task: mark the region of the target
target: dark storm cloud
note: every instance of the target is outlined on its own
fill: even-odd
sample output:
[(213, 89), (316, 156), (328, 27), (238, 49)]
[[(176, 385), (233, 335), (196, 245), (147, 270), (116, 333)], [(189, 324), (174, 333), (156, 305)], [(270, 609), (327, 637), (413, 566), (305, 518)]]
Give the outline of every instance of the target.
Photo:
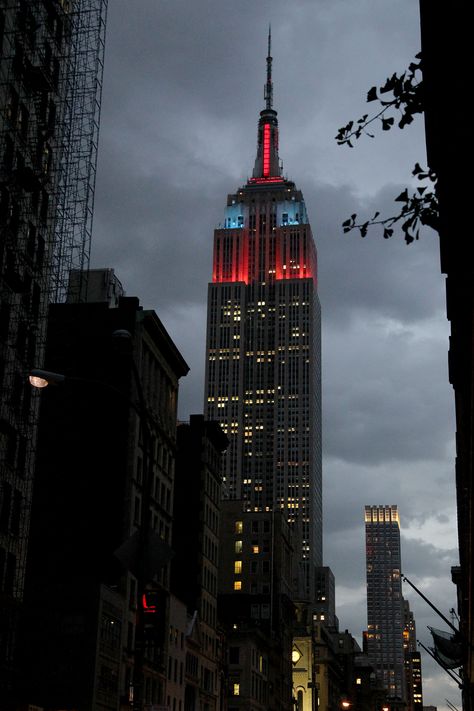
[[(180, 385), (179, 417), (202, 411), (207, 284), (211, 275), (213, 230), (222, 220), (227, 194), (236, 190), (251, 173), (255, 154), (257, 118), (263, 104), (267, 27), (272, 22), (275, 109), (279, 112), (281, 157), (288, 175), (304, 193), (319, 255), (319, 288), (323, 317), (324, 500), (325, 562), (335, 570), (340, 622), (358, 637), (366, 622), (363, 506), (368, 503), (398, 503), (402, 521), (404, 571), (446, 607), (455, 603), (448, 567), (456, 561), (452, 394), (447, 379), (448, 330), (437, 239), (430, 233), (408, 248), (400, 237), (386, 241), (375, 235), (362, 240), (356, 233), (342, 235), (340, 224), (354, 211), (364, 220), (376, 211), (392, 215), (394, 198), (409, 181), (414, 162), (424, 163), (424, 140), (421, 120), (403, 132), (394, 131), (363, 140), (352, 150), (335, 145), (337, 128), (371, 108), (364, 103), (368, 87), (403, 69), (419, 49), (417, 2), (381, 0), (263, 0), (232, 3), (219, 0), (136, 0), (132, 14), (129, 1), (113, 0), (109, 12), (93, 245), (93, 266), (113, 266), (129, 295), (137, 295), (146, 308), (155, 308), (192, 370)], [(443, 707), (445, 696), (457, 702), (448, 681), (425, 659), (425, 678), (430, 678), (424, 701)], [(431, 617), (416, 599), (412, 603), (422, 630)]]
[(387, 185), (370, 199), (358, 199), (349, 188), (341, 187), (319, 186), (305, 198), (314, 216), (316, 238), (321, 266), (319, 273), (319, 289), (327, 328), (347, 326), (350, 319), (358, 312), (373, 318), (382, 316), (406, 323), (422, 320), (444, 308), (443, 278), (439, 268), (439, 249), (437, 236), (427, 230), (419, 241), (407, 246), (398, 230), (390, 240), (384, 240), (379, 227), (372, 228), (367, 237), (361, 238), (357, 230), (344, 234), (341, 225), (352, 213), (357, 213), (360, 223), (371, 218), (377, 210), (384, 216), (396, 215), (400, 204), (393, 201), (403, 188), (399, 185)]

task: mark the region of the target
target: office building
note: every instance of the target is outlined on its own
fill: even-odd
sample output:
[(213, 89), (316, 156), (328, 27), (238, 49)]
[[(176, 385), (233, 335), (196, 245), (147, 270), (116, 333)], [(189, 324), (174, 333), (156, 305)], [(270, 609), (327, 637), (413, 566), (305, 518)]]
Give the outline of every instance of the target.
[(317, 290), (317, 263), (315, 246), (302, 193), (283, 173), (278, 151), (279, 147), (277, 111), (273, 107), (272, 60), (269, 41), (264, 109), (260, 112), (256, 158), (252, 177), (234, 193), (228, 196), (223, 224), (214, 232), (213, 275), (208, 294), (205, 402), (206, 417), (220, 422), (230, 442), (225, 465), (224, 495), (231, 499), (241, 499), (249, 512), (281, 511), (293, 528), (296, 560), (299, 564), (298, 596), (309, 601), (314, 597), (314, 566), (322, 566), (321, 411), (320, 308)]
[(404, 626), (404, 612), (401, 581), (401, 562), (399, 516), (397, 506), (365, 506), (366, 558), (367, 584), (367, 652), (378, 678), (386, 689), (389, 698), (406, 700), (403, 636)]
[(338, 619), (335, 613), (335, 579), (331, 569), (327, 566), (322, 566), (315, 569), (315, 603), (313, 607), (313, 620), (318, 620), (323, 623), (326, 627), (331, 628), (337, 631), (339, 627)]
[(405, 674), (408, 711), (421, 711), (423, 707), (422, 676), (421, 655), (417, 648), (416, 629), (416, 623), (408, 601), (403, 599), (404, 622), (403, 637), (404, 654)]
[(229, 711), (252, 708), (256, 711), (292, 711), (291, 663), (292, 627), (294, 615), (294, 606), (291, 599), (293, 585), (291, 532), (283, 511), (247, 511), (246, 503), (238, 500), (226, 500), (221, 503), (221, 522), (218, 608), (220, 621), (225, 632), (228, 647), (227, 692), (227, 704)]

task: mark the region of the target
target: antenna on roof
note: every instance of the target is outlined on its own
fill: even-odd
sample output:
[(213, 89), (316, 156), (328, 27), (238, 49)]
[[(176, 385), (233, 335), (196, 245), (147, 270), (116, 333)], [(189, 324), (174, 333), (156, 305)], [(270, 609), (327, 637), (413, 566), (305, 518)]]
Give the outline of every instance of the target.
[(266, 109), (272, 109), (273, 103), (273, 95), (272, 72), (271, 42), (271, 25), (269, 25), (268, 38), (268, 52), (266, 61), (267, 63), (267, 79), (265, 87), (264, 97), (266, 102)]

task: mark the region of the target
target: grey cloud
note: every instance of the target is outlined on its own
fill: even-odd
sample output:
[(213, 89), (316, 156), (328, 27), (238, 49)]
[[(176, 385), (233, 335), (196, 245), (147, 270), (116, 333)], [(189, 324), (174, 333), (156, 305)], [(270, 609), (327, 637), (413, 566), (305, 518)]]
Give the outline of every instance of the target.
[[(325, 556), (345, 597), (337, 615), (356, 636), (365, 625), (365, 600), (359, 600), (365, 583), (363, 507), (366, 503), (397, 503), (408, 528), (435, 520), (442, 526), (454, 516), (452, 392), (447, 381), (447, 334), (443, 277), (439, 271), (438, 244), (434, 235), (425, 234), (419, 243), (407, 247), (400, 238), (343, 236), (340, 223), (355, 211), (363, 218), (376, 211), (389, 215), (415, 161), (424, 162), (422, 124), (361, 141), (353, 150), (337, 147), (333, 138), (340, 125), (366, 112), (366, 89), (407, 65), (419, 48), (417, 6), (412, 2), (325, 0), (242, 0), (238, 5), (217, 0), (139, 0), (130, 14), (127, 0), (110, 2), (93, 243), (93, 266), (114, 266), (129, 295), (138, 295), (146, 308), (155, 308), (192, 369), (180, 386), (179, 417), (202, 411), (207, 283), (211, 275), (213, 230), (222, 219), (227, 193), (234, 191), (252, 171), (258, 113), (263, 106), (267, 25), (272, 22), (275, 92), (281, 132), (281, 156), (290, 177), (303, 189), (320, 256), (319, 288), (323, 311), (324, 459)], [(418, 569), (431, 593), (453, 598), (448, 568), (456, 552), (438, 550), (434, 544), (403, 539), (404, 567), (413, 574)], [(424, 701), (442, 707), (446, 696), (458, 702), (438, 670), (425, 661), (431, 688)], [(422, 630), (430, 616), (414, 601)]]

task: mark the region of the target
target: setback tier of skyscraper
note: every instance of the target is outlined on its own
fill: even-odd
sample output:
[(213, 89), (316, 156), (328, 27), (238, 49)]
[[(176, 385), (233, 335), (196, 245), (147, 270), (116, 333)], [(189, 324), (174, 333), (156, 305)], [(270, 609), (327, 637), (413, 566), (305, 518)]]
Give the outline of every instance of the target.
[(235, 193), (228, 196), (224, 222), (214, 233), (213, 279), (209, 287), (206, 355), (205, 409), (207, 418), (220, 421), (230, 441), (225, 472), (226, 497), (242, 500), (250, 511), (283, 510), (296, 533), (300, 582), (299, 593), (309, 599), (313, 594), (313, 565), (322, 566), (320, 305), (317, 290), (317, 264), (316, 251), (302, 193), (283, 175), (278, 153), (278, 113), (274, 110), (269, 37), (264, 108), (259, 118), (257, 155), (252, 177)]

